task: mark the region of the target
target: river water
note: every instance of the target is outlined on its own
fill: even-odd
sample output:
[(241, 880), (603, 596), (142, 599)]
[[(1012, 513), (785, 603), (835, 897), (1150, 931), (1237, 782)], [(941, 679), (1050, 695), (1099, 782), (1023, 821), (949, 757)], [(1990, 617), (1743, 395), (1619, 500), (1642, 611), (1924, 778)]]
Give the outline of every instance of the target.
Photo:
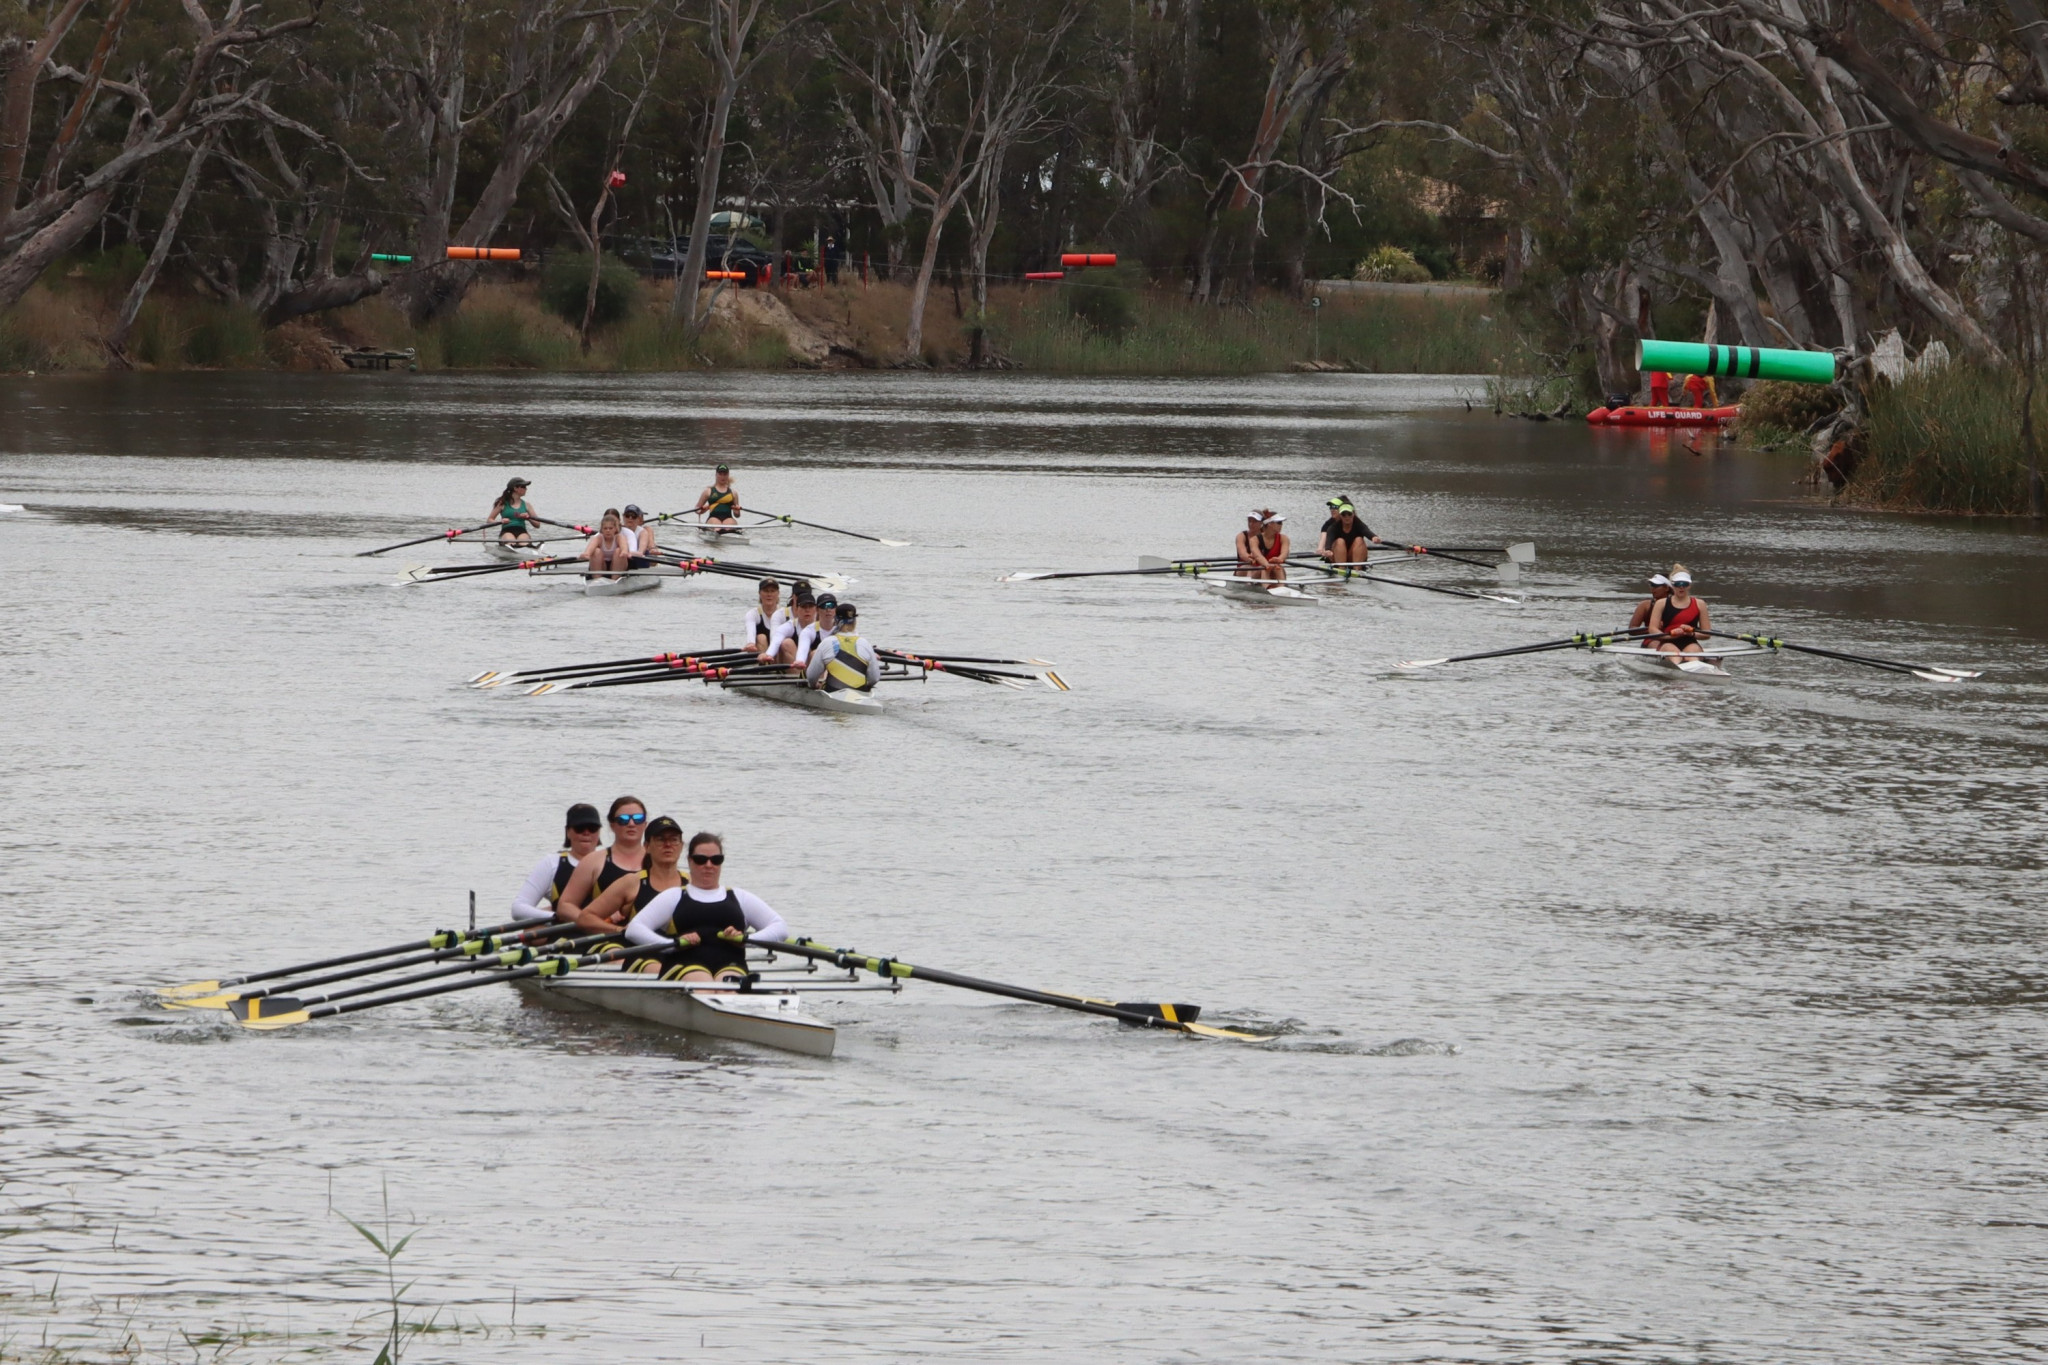
[[(1798, 460), (1672, 437), (1503, 421), (1465, 408), (1461, 381), (1339, 377), (1164, 381), (832, 375), (655, 378), (163, 376), (1, 382), (0, 527), (0, 806), (11, 924), (0, 1029), (0, 1358), (369, 1360), (386, 1281), (347, 1217), (418, 1231), (397, 1263), (417, 1360), (2001, 1361), (2048, 1352), (2048, 1193), (2041, 1184), (2048, 949), (2040, 903), (2048, 700), (2047, 542), (2023, 527), (1830, 511), (1797, 490)], [(626, 792), (727, 837), (727, 874), (816, 938), (1023, 984), (1189, 1002), (1281, 1035), (1263, 1046), (1195, 1041), (925, 985), (827, 1002), (840, 1054), (809, 1060), (536, 1007), (494, 987), (265, 1036), (150, 1007), (149, 986), (326, 956), (464, 922), (472, 889), (491, 923), (572, 803)], [(398, 590), (399, 569), (474, 555), (438, 545), (365, 560), (351, 551), (482, 519), (514, 471), (544, 516), (689, 505), (722, 458), (749, 504), (917, 543), (901, 549), (797, 529), (753, 557), (852, 576), (866, 634), (894, 646), (1055, 659), (1073, 691), (1012, 692), (947, 678), (896, 689), (888, 716), (844, 719), (681, 685), (528, 697), (464, 689), (473, 672), (699, 646), (736, 631), (751, 589), (728, 579), (597, 601), (518, 575)], [(1277, 505), (1306, 540), (1339, 490), (1400, 538), (1540, 547), (1519, 609), (1390, 588), (1301, 611), (1248, 608), (1153, 578), (997, 584), (998, 574), (1224, 551), (1248, 506)], [(1540, 640), (1623, 621), (1646, 573), (1681, 558), (1724, 625), (1988, 673), (1953, 689), (1809, 657), (1766, 660), (1725, 688), (1644, 678), (1574, 651), (1397, 675), (1391, 662)], [(1455, 564), (1409, 576), (1478, 586)]]

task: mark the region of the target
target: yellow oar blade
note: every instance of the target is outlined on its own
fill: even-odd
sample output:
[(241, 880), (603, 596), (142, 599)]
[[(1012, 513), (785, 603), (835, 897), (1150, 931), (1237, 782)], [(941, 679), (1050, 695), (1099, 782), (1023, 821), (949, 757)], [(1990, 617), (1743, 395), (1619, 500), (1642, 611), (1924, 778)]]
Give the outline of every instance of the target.
[(1273, 1036), (1195, 1022), (1191, 1016), (1199, 1013), (1200, 1007), (1185, 1004), (1111, 1001), (1083, 996), (1067, 996), (1085, 1002), (1158, 1017), (1182, 1031), (1199, 1036), (1254, 1042), (1270, 1041)]
[(289, 997), (275, 997), (233, 1001), (228, 1007), (234, 1018), (246, 1028), (264, 1030), (280, 1029), (309, 1021), (311, 1015), (296, 998)]
[(241, 996), (222, 991), (211, 995), (165, 999), (159, 1002), (163, 1008), (177, 1010), (226, 1009)]
[(158, 989), (156, 993), (160, 998), (168, 1000), (213, 994), (221, 991), (221, 983), (217, 980), (190, 983)]

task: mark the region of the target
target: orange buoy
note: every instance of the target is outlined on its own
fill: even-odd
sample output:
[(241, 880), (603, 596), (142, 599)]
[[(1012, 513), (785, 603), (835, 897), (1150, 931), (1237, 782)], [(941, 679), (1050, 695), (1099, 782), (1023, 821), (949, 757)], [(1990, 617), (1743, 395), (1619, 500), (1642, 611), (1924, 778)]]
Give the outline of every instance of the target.
[(731, 270), (707, 270), (704, 277), (708, 280), (742, 281), (746, 279), (746, 272)]
[(450, 246), (445, 249), (449, 260), (517, 261), (521, 259), (521, 249), (465, 246)]
[(1114, 267), (1117, 262), (1117, 256), (1113, 253), (1063, 253), (1061, 257), (1062, 266), (1074, 268), (1103, 267)]
[(1055, 281), (1065, 279), (1065, 271), (1041, 271), (1024, 273), (1024, 279), (1028, 281)]

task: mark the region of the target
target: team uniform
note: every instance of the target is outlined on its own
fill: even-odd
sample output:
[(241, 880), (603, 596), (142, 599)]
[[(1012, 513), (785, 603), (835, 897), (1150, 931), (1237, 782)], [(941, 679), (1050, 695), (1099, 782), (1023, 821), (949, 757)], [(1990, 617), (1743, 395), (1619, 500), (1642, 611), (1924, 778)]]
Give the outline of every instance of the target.
[(1652, 636), (1663, 635), (1671, 638), (1656, 644), (1671, 643), (1682, 651), (1689, 645), (1702, 644), (1693, 633), (1673, 637), (1672, 632), (1681, 627), (1687, 627), (1695, 631), (1699, 628), (1703, 615), (1702, 604), (1698, 598), (1691, 598), (1683, 608), (1674, 608), (1670, 597), (1660, 600), (1652, 610), (1650, 621)]
[(715, 486), (709, 491), (709, 496), (704, 505), (703, 515), (706, 520), (717, 521), (733, 521), (736, 517), (737, 496), (736, 489), (729, 487), (720, 491)]
[(497, 518), (502, 523), (498, 529), (501, 540), (531, 533), (533, 513), (525, 499), (521, 498), (515, 502), (503, 505), (499, 510)]
[(1362, 540), (1369, 545), (1375, 538), (1373, 531), (1362, 519), (1354, 514), (1352, 531), (1347, 532), (1342, 529), (1340, 517), (1333, 516), (1326, 520), (1321, 529), (1321, 535), (1332, 550), (1340, 546), (1347, 546), (1352, 542)]
[[(721, 929), (732, 929), (755, 938), (780, 941), (788, 936), (788, 926), (772, 908), (752, 893), (735, 888), (706, 891), (687, 885), (656, 893), (647, 899), (625, 930), (626, 941), (638, 946), (669, 946), (659, 954), (663, 979), (678, 979), (688, 970), (699, 969), (713, 973), (745, 970), (745, 945), (718, 938)], [(689, 933), (698, 934), (698, 944), (678, 947), (673, 940)]]
[(554, 918), (556, 906), (578, 861), (564, 848), (555, 856), (541, 860), (529, 873), (515, 897), (511, 909), (513, 919), (524, 922), (550, 920)]
[(746, 615), (743, 636), (757, 653), (775, 648), (783, 637), (776, 633), (791, 622), (791, 618), (787, 607), (779, 607), (770, 615), (764, 617), (756, 605), (749, 609)]
[(634, 876), (645, 877), (644, 864), (642, 869), (629, 869), (621, 867), (612, 860), (611, 850), (607, 849), (603, 855), (604, 860), (594, 878), (593, 890), (589, 899), (593, 900), (621, 878)]
[(823, 637), (810, 656), (806, 668), (806, 678), (814, 684), (823, 681), (826, 691), (867, 690), (873, 688), (881, 679), (881, 663), (875, 651), (856, 631), (849, 630)]

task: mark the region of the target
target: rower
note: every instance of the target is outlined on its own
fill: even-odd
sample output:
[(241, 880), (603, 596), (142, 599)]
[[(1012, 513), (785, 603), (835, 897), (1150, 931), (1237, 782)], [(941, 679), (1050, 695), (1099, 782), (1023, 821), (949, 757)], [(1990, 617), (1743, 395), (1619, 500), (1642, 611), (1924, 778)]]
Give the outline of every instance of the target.
[(516, 544), (532, 544), (532, 525), (535, 519), (532, 509), (525, 499), (525, 494), (530, 485), (524, 477), (511, 479), (492, 506), (488, 521), (499, 523), (499, 539), (501, 543)]
[(830, 634), (824, 635), (818, 648), (812, 652), (806, 667), (806, 677), (812, 686), (831, 692), (872, 690), (881, 679), (881, 662), (874, 648), (860, 636), (856, 622), (857, 611), (853, 603), (839, 603), (836, 608), (835, 624)]
[(807, 670), (810, 659), (815, 655), (823, 641), (833, 633), (837, 618), (838, 603), (835, 595), (829, 592), (816, 596), (814, 618), (810, 624), (799, 632), (796, 638), (797, 646), (791, 662), (796, 667)]
[(714, 483), (703, 490), (693, 511), (701, 515), (705, 522), (734, 523), (741, 512), (736, 491), (732, 484), (729, 466), (721, 462), (714, 470)]
[(1285, 519), (1270, 509), (1259, 509), (1247, 515), (1247, 528), (1236, 537), (1237, 577), (1272, 580), (1285, 580), (1290, 543), (1282, 528)]
[(1712, 630), (1706, 603), (1692, 595), (1692, 576), (1683, 564), (1675, 564), (1670, 573), (1670, 595), (1653, 605), (1648, 622), (1652, 641), (1657, 649), (1672, 654), (1699, 654), (1703, 652), (1698, 633)]
[[(611, 932), (634, 919), (665, 891), (678, 891), (686, 881), (680, 867), (683, 854), (683, 834), (679, 823), (666, 814), (647, 823), (645, 837), (645, 861), (638, 873), (621, 875), (586, 905), (578, 922), (598, 932)], [(637, 961), (629, 970), (642, 969)]]
[(757, 605), (749, 609), (746, 615), (743, 633), (746, 647), (756, 652), (760, 662), (768, 662), (767, 652), (777, 627), (788, 620), (788, 614), (780, 604), (780, 583), (772, 577), (761, 580), (758, 589)]
[(627, 941), (640, 946), (664, 946), (657, 963), (662, 980), (738, 984), (746, 980), (746, 938), (780, 941), (788, 937), (788, 926), (770, 906), (749, 891), (720, 886), (724, 857), (722, 835), (699, 831), (689, 841), (688, 885), (655, 895), (626, 928)]
[(758, 662), (793, 666), (797, 664), (798, 637), (805, 630), (813, 626), (817, 615), (816, 599), (807, 580), (798, 580), (793, 584), (789, 610), (780, 616), (780, 623), (773, 627), (766, 647), (757, 657)]
[(512, 919), (520, 921), (548, 921), (554, 918), (556, 905), (576, 866), (600, 845), (602, 825), (597, 808), (587, 803), (576, 803), (567, 810), (562, 847), (558, 853), (539, 861), (525, 879), (512, 904)]
[(1341, 495), (1327, 501), (1332, 513), (1322, 526), (1318, 553), (1328, 562), (1344, 564), (1362, 564), (1368, 561), (1371, 546), (1383, 543), (1356, 512), (1349, 500)]
[(592, 537), (579, 556), (590, 564), (585, 576), (602, 576), (614, 578), (632, 566), (632, 542), (625, 537), (620, 514), (617, 509), (607, 509), (603, 514), (598, 533)]
[(621, 533), (629, 544), (629, 568), (640, 569), (652, 567), (655, 548), (655, 534), (653, 528), (645, 523), (645, 514), (637, 504), (629, 503), (623, 508)]
[(648, 818), (645, 804), (633, 796), (618, 796), (606, 814), (613, 833), (613, 843), (601, 858), (588, 856), (579, 862), (557, 899), (555, 917), (574, 922), (594, 932), (609, 932), (618, 928), (616, 924), (585, 915), (586, 902), (609, 889), (619, 879), (636, 876), (645, 867), (645, 829)]
[(1651, 597), (1637, 604), (1627, 628), (1631, 632), (1648, 628), (1651, 612), (1656, 605), (1669, 595), (1671, 588), (1670, 580), (1664, 573), (1655, 573), (1649, 580), (1652, 591)]

